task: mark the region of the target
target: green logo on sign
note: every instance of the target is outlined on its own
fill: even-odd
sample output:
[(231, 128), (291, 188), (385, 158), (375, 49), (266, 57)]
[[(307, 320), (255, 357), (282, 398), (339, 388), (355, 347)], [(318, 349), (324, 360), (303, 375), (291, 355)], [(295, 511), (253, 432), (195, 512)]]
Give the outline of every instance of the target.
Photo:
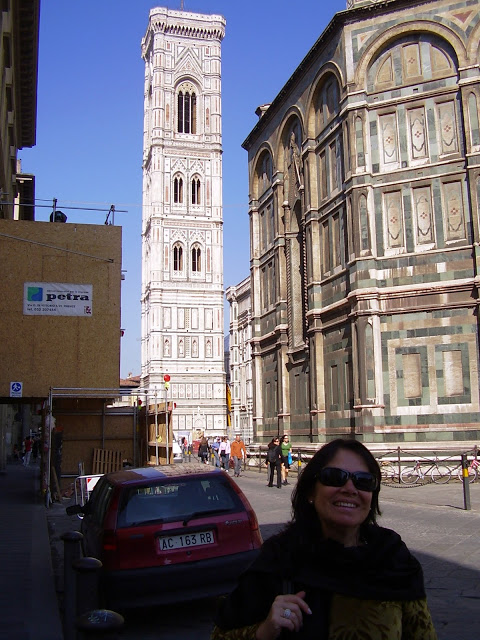
[(36, 302), (44, 300), (43, 299), (43, 288), (41, 287), (28, 287), (27, 290), (27, 300), (32, 302)]

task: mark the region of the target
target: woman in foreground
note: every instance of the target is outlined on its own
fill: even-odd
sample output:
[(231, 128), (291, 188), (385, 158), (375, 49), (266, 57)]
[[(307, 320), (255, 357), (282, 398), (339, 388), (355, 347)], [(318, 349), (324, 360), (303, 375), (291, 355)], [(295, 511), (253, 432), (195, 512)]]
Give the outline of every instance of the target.
[(410, 553), (398, 534), (377, 525), (376, 518), (380, 513), (378, 498), (380, 487), (380, 473), (377, 461), (359, 441), (337, 439), (323, 446), (315, 455), (302, 472), (292, 496), (292, 520), (284, 531), (266, 541), (258, 558), (239, 578), (239, 585), (220, 607), (211, 640), (275, 640), (282, 637), (322, 640), (437, 640), (426, 600), (422, 570), (419, 563)]

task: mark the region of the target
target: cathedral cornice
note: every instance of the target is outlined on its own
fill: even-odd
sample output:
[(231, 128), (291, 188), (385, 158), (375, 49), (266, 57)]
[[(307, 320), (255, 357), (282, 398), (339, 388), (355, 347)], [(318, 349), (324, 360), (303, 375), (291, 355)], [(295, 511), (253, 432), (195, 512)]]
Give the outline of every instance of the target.
[(222, 15), (209, 15), (180, 11), (175, 11), (162, 8), (157, 8), (150, 11), (150, 27), (154, 33), (161, 33), (196, 39), (221, 41), (225, 35), (225, 26), (226, 22)]

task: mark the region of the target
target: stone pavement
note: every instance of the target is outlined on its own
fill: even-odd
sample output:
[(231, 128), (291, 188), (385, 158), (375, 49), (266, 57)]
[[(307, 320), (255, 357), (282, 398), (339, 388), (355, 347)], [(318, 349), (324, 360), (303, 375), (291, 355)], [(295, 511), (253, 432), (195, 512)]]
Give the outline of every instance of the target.
[(38, 464), (25, 467), (20, 463), (6, 465), (6, 473), (0, 474), (0, 621), (0, 640), (62, 640), (63, 636), (59, 613), (57, 597), (54, 584), (45, 506), (40, 500), (40, 474)]

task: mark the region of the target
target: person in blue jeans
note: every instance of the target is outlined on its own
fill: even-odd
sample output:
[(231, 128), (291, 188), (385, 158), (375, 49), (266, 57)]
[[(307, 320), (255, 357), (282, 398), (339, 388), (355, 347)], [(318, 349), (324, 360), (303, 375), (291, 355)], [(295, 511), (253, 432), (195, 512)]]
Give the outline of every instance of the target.
[(216, 437), (211, 446), (211, 448), (214, 454), (215, 466), (215, 467), (220, 468), (220, 455), (219, 457), (220, 441), (221, 441), (220, 437)]
[(237, 434), (234, 441), (231, 444), (231, 452), (230, 454), (234, 461), (234, 476), (238, 477), (240, 476), (242, 460), (247, 458), (247, 453), (246, 448), (244, 443), (241, 439), (239, 434)]

